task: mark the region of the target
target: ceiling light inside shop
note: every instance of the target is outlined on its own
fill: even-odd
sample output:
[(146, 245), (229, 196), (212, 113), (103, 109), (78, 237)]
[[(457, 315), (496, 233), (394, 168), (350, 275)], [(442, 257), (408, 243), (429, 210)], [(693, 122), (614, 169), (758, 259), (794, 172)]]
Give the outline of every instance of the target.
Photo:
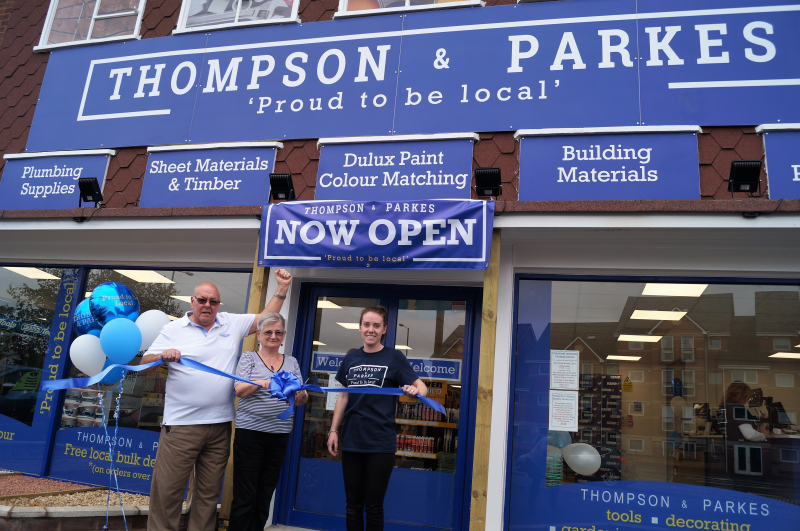
[(628, 356), (614, 355), (610, 355), (605, 359), (610, 360), (631, 361), (638, 361), (642, 358), (638, 356)]
[(338, 305), (330, 301), (326, 300), (318, 300), (317, 304), (317, 308), (320, 309), (341, 309), (341, 306)]
[(395, 349), (400, 350), (413, 350), (412, 348), (406, 345), (395, 345)]
[(85, 298), (89, 298), (93, 292), (89, 291), (85, 293)]
[(359, 323), (347, 323), (337, 322), (338, 325), (341, 326), (346, 329), (351, 330), (358, 330), (359, 328)]
[(647, 283), (641, 295), (662, 296), (700, 297), (708, 285), (706, 284), (674, 284), (652, 283)]
[(59, 280), (59, 277), (54, 276), (40, 269), (32, 267), (4, 267), (8, 270), (26, 277), (31, 279), (52, 280)]
[(633, 335), (621, 334), (618, 339), (618, 341), (641, 342), (648, 342), (652, 343), (657, 342), (661, 340), (662, 336), (640, 335)]
[(680, 321), (685, 316), (687, 312), (677, 311), (659, 311), (639, 310), (635, 310), (631, 316), (631, 319), (642, 320), (656, 320), (660, 321), (664, 320), (671, 321)]
[(775, 358), (800, 359), (800, 353), (780, 352), (773, 354), (768, 357)]
[(167, 315), (170, 320), (178, 320), (179, 318), (180, 317), (176, 317), (168, 314)]
[(318, 341), (313, 341), (312, 344), (316, 346), (327, 346), (326, 344)]
[(151, 270), (114, 270), (114, 271), (139, 283), (151, 283), (174, 284), (174, 281), (169, 279), (161, 274)]

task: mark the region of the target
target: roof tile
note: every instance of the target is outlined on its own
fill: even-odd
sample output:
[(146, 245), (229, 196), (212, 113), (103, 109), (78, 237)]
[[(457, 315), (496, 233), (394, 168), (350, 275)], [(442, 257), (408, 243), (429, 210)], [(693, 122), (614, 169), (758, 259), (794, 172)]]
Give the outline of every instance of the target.
[(710, 134), (698, 134), (698, 142), (699, 164), (711, 164), (721, 149), (719, 145)]
[(303, 149), (299, 149), (295, 148), (290, 155), (286, 158), (286, 162), (290, 169), (292, 174), (298, 174), (302, 172), (304, 168), (308, 165), (309, 161), (309, 157)]
[(736, 127), (710, 127), (708, 131), (711, 135), (722, 148), (729, 149), (733, 149), (743, 134), (740, 128)]
[(492, 167), (495, 162), (500, 155), (500, 150), (493, 141), (483, 141), (474, 146), (473, 157), (479, 168), (480, 167)]
[(761, 135), (753, 134), (744, 134), (736, 145), (735, 148), (736, 153), (744, 160), (761, 160), (764, 155), (764, 147)]

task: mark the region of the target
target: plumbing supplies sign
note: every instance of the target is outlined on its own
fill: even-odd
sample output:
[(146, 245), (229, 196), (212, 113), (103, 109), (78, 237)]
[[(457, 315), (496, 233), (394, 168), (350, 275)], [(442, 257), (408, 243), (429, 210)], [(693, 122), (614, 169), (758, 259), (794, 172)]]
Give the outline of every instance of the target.
[(276, 147), (244, 147), (234, 148), (164, 151), (150, 151), (139, 207), (189, 207), (212, 206), (242, 206), (263, 204), (269, 201), (270, 184), (269, 175), (273, 170), (276, 153)]
[(470, 138), (453, 140), (341, 144), (322, 145), (321, 150), (315, 199), (322, 200), (336, 199), (365, 200), (390, 197), (399, 200), (434, 199), (470, 199), (473, 142)]
[(27, 145), (29, 152), (115, 146), (137, 146), (258, 140), (491, 131), (543, 128), (657, 125), (729, 125), (800, 122), (800, 94), (797, 65), (800, 60), (800, 10), (797, 1), (772, 3), (756, 0), (579, 0), (394, 14), (310, 23), (231, 29), (61, 49), (50, 54)]
[[(82, 177), (96, 177), (102, 192), (109, 160), (108, 154), (80, 155), (23, 158), (6, 158), (0, 186), (0, 210), (74, 209), (79, 207), (79, 194), (78, 179)], [(91, 202), (84, 206), (92, 206)]]
[[(764, 136), (769, 184), (769, 199), (800, 199), (800, 131), (786, 131), (784, 132), (766, 132)], [(762, 192), (765, 186), (762, 182)]]
[(302, 201), (267, 205), (263, 208), (260, 238), (259, 267), (314, 267), (368, 269), (462, 269), (483, 270), (488, 266), (495, 202), (475, 200), (408, 200), (404, 201)]
[(655, 133), (645, 134), (539, 136), (522, 137), (520, 149), (520, 188), (519, 199), (524, 201), (585, 200), (696, 200), (700, 198), (697, 136), (693, 133)]

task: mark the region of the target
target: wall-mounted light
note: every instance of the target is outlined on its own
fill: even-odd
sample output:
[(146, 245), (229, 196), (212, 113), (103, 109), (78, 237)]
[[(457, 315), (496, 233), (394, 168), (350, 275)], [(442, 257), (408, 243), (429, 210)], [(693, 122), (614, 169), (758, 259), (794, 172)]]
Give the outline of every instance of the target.
[(96, 208), (98, 203), (103, 201), (103, 198), (98, 181), (96, 177), (82, 177), (78, 179), (79, 193), (79, 208), (82, 207), (82, 202), (94, 202)]
[(474, 173), (476, 188), (476, 195), (483, 197), (497, 197), (501, 195), (502, 191), (501, 176), (501, 172), (499, 168), (475, 168)]
[(290, 201), (295, 199), (295, 192), (293, 187), (292, 176), (288, 173), (270, 173), (269, 176), (272, 196), (274, 200)]
[(728, 189), (732, 194), (735, 192), (746, 192), (752, 194), (760, 189), (760, 184), (761, 160), (740, 160), (738, 161), (732, 161), (728, 185)]

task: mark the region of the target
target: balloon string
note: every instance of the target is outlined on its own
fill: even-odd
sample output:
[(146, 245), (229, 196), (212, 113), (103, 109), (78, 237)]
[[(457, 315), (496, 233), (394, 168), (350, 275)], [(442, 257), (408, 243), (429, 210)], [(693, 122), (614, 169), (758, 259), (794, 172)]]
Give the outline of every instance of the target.
[(114, 453), (117, 441), (119, 425), (119, 415), (121, 395), (123, 390), (123, 385), (128, 371), (123, 370), (121, 380), (116, 389), (111, 393), (117, 392), (116, 404), (114, 418), (116, 418), (113, 445), (107, 431), (107, 418), (105, 412), (105, 405), (103, 393), (99, 382), (97, 384), (102, 405), (101, 409), (103, 416), (103, 427), (109, 448), (109, 460), (110, 464), (107, 496), (106, 519), (106, 523), (103, 529), (107, 530), (108, 526), (110, 499), (111, 483), (111, 477), (113, 476), (122, 513), (125, 530), (128, 531), (127, 522), (123, 506), (114, 463)]

